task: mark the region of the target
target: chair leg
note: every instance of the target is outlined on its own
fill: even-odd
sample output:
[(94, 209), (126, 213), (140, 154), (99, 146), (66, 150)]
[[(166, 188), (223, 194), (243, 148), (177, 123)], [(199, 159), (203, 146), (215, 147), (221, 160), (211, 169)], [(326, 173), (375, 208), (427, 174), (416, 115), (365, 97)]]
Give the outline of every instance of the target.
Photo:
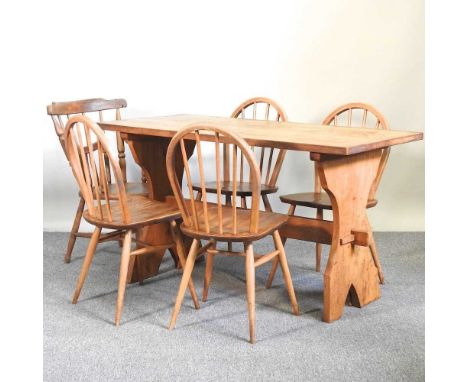
[(72, 253), (76, 239), (76, 235), (78, 231), (80, 224), (82, 216), (84, 210), (85, 202), (83, 198), (80, 198), (74, 221), (69, 237), (66, 253), (64, 259), (65, 263), (70, 263)]
[(204, 281), (204, 285), (202, 301), (206, 302), (210, 285), (211, 284), (212, 276), (213, 265), (214, 255), (209, 253), (208, 253), (206, 257), (205, 274)]
[(269, 274), (266, 284), (266, 289), (270, 289), (278, 267), (279, 263), (279, 259), (280, 258), (276, 257), (272, 260), (272, 267)]
[(292, 308), (292, 310), (295, 315), (299, 315), (300, 312), (296, 298), (294, 289), (285, 252), (278, 230), (273, 232), (273, 237), (275, 244), (276, 249), (279, 251), (279, 255), (278, 255), (285, 283), (290, 300)]
[(95, 251), (101, 232), (101, 228), (96, 227), (91, 237), (83, 263), (82, 267), (76, 286), (72, 301), (73, 304), (76, 304), (80, 295), (81, 290), (84, 283), (88, 274), (89, 269), (93, 259)]
[[(138, 267), (136, 266), (135, 268), (136, 258), (138, 256), (131, 256), (130, 258), (128, 271), (127, 276), (127, 284), (130, 284), (131, 282), (133, 272), (136, 271), (137, 275), (137, 278), (139, 281), (140, 277), (138, 271)], [(123, 241), (122, 244), (123, 246)]]
[[(232, 198), (233, 197), (229, 195), (225, 195), (225, 205), (227, 206), (231, 206), (233, 201)], [(233, 250), (232, 246), (232, 242), (228, 242), (227, 244), (228, 248), (228, 251), (232, 251)], [(236, 202), (235, 200), (234, 202)]]
[(254, 254), (253, 247), (252, 243), (247, 243), (246, 258), (245, 262), (246, 272), (247, 295), (248, 311), (249, 321), (250, 343), (253, 344), (256, 342), (255, 331), (255, 322), (256, 318), (255, 305), (255, 277)]
[[(170, 224), (171, 232), (173, 239), (176, 244), (177, 255), (179, 258), (179, 260), (182, 270), (184, 269), (186, 263), (185, 252), (185, 247), (178, 227), (176, 222), (172, 221)], [(188, 284), (190, 293), (196, 309), (200, 308), (197, 294), (191, 277)], [(198, 251), (199, 247), (196, 248), (196, 254)]]
[(247, 209), (246, 197), (244, 196), (242, 196), (241, 199), (241, 208), (246, 209)]
[[(266, 283), (266, 289), (269, 289), (271, 286), (277, 270), (279, 263), (279, 257), (275, 257), (272, 261), (272, 267)], [(288, 210), (288, 216), (293, 216), (295, 212), (296, 206), (296, 205), (291, 204)], [(287, 238), (281, 238), (281, 239), (283, 246), (285, 245)]]
[(118, 286), (118, 290), (116, 307), (115, 318), (115, 325), (119, 327), (122, 312), (127, 278), (128, 271), (131, 253), (131, 237), (132, 233), (129, 229), (125, 234), (123, 243), (121, 259), (120, 268), (120, 272)]
[(267, 195), (265, 194), (262, 195), (263, 204), (264, 202), (265, 211), (269, 212), (273, 212)]
[(143, 278), (144, 272), (143, 267), (143, 263), (140, 258), (139, 259), (138, 256), (135, 259), (136, 266), (137, 272), (137, 279), (139, 283), (139, 285), (143, 285), (144, 283), (144, 276)]
[(178, 258), (177, 251), (173, 248), (169, 248), (169, 251), (174, 262), (175, 269), (176, 268), (181, 268), (181, 266), (178, 260)]
[(188, 286), (193, 269), (199, 244), (199, 239), (194, 239), (191, 246), (184, 268), (183, 275), (180, 284), (173, 312), (169, 326), (169, 330), (173, 329), (176, 323), (177, 317), (179, 313), (187, 286)]
[(372, 236), (370, 243), (370, 249), (372, 257), (373, 257), (374, 263), (376, 265), (378, 272), (380, 282), (383, 286), (384, 282), (384, 276), (379, 259), (378, 253), (377, 250), (374, 239)]
[[(316, 243), (316, 272), (320, 272), (321, 268), (321, 262), (322, 244), (320, 243)], [(317, 209), (316, 218), (320, 220), (323, 220), (323, 209)]]
[(196, 196), (196, 200), (199, 201), (203, 200), (202, 199), (202, 193), (199, 191), (198, 191)]

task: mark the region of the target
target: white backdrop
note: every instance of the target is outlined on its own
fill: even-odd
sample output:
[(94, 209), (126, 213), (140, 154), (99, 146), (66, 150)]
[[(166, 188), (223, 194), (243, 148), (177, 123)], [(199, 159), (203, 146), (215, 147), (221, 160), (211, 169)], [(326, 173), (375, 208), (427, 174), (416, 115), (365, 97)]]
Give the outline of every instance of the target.
[[(383, 112), (392, 129), (424, 131), (424, 2), (399, 0), (319, 0), (313, 1), (239, 1), (228, 3), (216, 1), (110, 2), (80, 1), (78, 8), (67, 2), (45, 2), (42, 8), (46, 17), (43, 27), (50, 38), (44, 42), (44, 54), (35, 57), (42, 84), (35, 90), (39, 119), (38, 124), (43, 134), (43, 230), (69, 230), (77, 203), (77, 188), (46, 111), (46, 105), (51, 102), (97, 97), (127, 99), (129, 106), (122, 117), (189, 113), (228, 116), (240, 102), (253, 96), (265, 96), (275, 99), (285, 110), (290, 120), (319, 123), (327, 113), (342, 103), (357, 101), (371, 103)], [(379, 205), (368, 214), (376, 231), (424, 231), (424, 141), (394, 147), (378, 193)], [(313, 185), (313, 167), (306, 153), (288, 152), (279, 181), (279, 194), (311, 190)], [(129, 163), (129, 179), (138, 179), (139, 171), (133, 163)], [(275, 211), (287, 211), (275, 195), (271, 200)], [(133, 161), (127, 152), (128, 163)]]

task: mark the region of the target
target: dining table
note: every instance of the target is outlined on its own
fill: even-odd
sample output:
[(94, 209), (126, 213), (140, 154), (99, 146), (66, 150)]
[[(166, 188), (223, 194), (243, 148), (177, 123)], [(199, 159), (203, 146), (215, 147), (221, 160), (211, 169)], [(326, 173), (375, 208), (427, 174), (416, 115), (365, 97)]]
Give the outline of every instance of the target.
[[(420, 132), (332, 126), (308, 123), (267, 121), (198, 115), (180, 114), (174, 115), (126, 119), (99, 123), (104, 130), (115, 131), (126, 141), (137, 164), (141, 166), (148, 183), (150, 197), (156, 200), (165, 201), (173, 195), (166, 169), (166, 153), (171, 138), (181, 129), (191, 124), (203, 126), (220, 126), (231, 130), (252, 146), (310, 152), (310, 159), (317, 162), (317, 168), (322, 186), (332, 201), (333, 221), (291, 215), (279, 232), (283, 238), (304, 239), (331, 246), (326, 267), (323, 275), (324, 281), (322, 321), (333, 322), (341, 317), (346, 304), (362, 307), (380, 298), (380, 284), (377, 268), (368, 245), (372, 239), (372, 230), (367, 216), (366, 207), (370, 191), (378, 169), (382, 149), (423, 139), (424, 134)], [(164, 253), (162, 249), (157, 253), (139, 256), (138, 275), (132, 276), (131, 282), (157, 275)], [(140, 240), (156, 245), (172, 242), (169, 224), (158, 224), (139, 231)], [(182, 179), (184, 168), (182, 158), (176, 158), (177, 178)], [(196, 141), (186, 141), (187, 155), (192, 155)], [(201, 140), (212, 141), (215, 135), (200, 133)], [(305, 179), (297, 179), (298, 189), (305, 189), (302, 185)]]

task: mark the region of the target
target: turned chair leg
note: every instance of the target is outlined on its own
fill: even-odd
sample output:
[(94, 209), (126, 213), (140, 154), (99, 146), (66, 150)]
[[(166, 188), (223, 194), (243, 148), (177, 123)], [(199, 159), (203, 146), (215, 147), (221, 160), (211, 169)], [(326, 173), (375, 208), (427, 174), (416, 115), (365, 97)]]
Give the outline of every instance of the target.
[[(272, 261), (272, 267), (269, 274), (266, 284), (266, 289), (269, 289), (271, 286), (277, 270), (279, 263), (279, 257), (275, 257)], [(288, 210), (288, 216), (293, 216), (295, 212), (296, 206), (296, 205), (291, 204)], [(284, 248), (287, 238), (282, 238), (282, 244)]]
[[(128, 271), (131, 253), (131, 237), (132, 233), (129, 229), (125, 234), (122, 250), (118, 288), (116, 307), (115, 318), (115, 325), (119, 327), (122, 312)], [(138, 268), (138, 262), (137, 265)]]
[(248, 308), (249, 323), (250, 343), (253, 344), (256, 342), (255, 329), (256, 314), (255, 309), (255, 276), (254, 255), (252, 242), (247, 244), (245, 265), (246, 271), (247, 302)]
[[(321, 260), (322, 248), (322, 244), (320, 243), (316, 243), (316, 272), (320, 272), (321, 268)], [(320, 220), (323, 220), (323, 209), (317, 209), (316, 218)]]
[(77, 283), (72, 301), (73, 304), (76, 304), (79, 298), (81, 291), (83, 285), (87, 277), (89, 269), (93, 259), (96, 247), (98, 243), (101, 232), (101, 228), (96, 227), (91, 237), (83, 263), (82, 267)]
[[(173, 239), (176, 245), (177, 254), (182, 270), (184, 270), (186, 264), (185, 251), (185, 247), (178, 227), (176, 221), (171, 221), (170, 226)], [(197, 294), (191, 277), (188, 283), (188, 287), (194, 304), (196, 310), (200, 308)], [(195, 250), (198, 252), (199, 247)], [(202, 244), (199, 242), (200, 246)]]
[(242, 196), (241, 199), (241, 208), (246, 209), (247, 209), (246, 197), (244, 196)]
[(189, 283), (193, 269), (199, 245), (199, 239), (194, 239), (191, 246), (185, 265), (176, 300), (171, 319), (169, 326), (169, 330), (173, 329), (176, 323), (177, 317), (179, 313), (183, 300), (185, 292)]
[(205, 273), (204, 282), (204, 286), (202, 300), (204, 302), (206, 302), (210, 285), (211, 284), (212, 276), (213, 265), (214, 255), (209, 253), (208, 253), (206, 257)]
[[(139, 267), (135, 266), (136, 260), (136, 256), (131, 256), (130, 258), (128, 271), (127, 276), (127, 284), (129, 284), (131, 283), (132, 275), (134, 271), (137, 273), (137, 278), (139, 281), (140, 277), (138, 273), (138, 268)], [(122, 241), (122, 245), (123, 247), (123, 243)]]
[(72, 252), (76, 241), (76, 235), (78, 232), (82, 216), (84, 210), (85, 202), (83, 198), (80, 198), (74, 221), (69, 237), (66, 253), (64, 259), (65, 263), (70, 263), (71, 259)]
[[(231, 206), (233, 201), (232, 202), (232, 197), (230, 195), (226, 195), (225, 198), (225, 205), (227, 206)], [(228, 242), (227, 244), (228, 248), (228, 251), (232, 251), (233, 250), (232, 246), (232, 242)], [(235, 200), (234, 202), (236, 202)]]
[(178, 256), (177, 251), (173, 248), (169, 248), (169, 251), (174, 262), (174, 266), (177, 268), (181, 268), (181, 265), (179, 261), (178, 260)]
[(137, 256), (135, 260), (137, 272), (137, 278), (139, 285), (143, 285), (144, 283), (144, 279), (143, 274), (144, 276), (143, 262)]
[(379, 259), (378, 253), (377, 250), (373, 236), (370, 243), (370, 249), (372, 257), (373, 257), (374, 263), (376, 266), (378, 271), (379, 281), (380, 279), (380, 284), (384, 285), (384, 276)]
[(262, 195), (263, 204), (264, 202), (265, 211), (269, 212), (273, 212), (272, 209), (272, 208), (267, 195), (265, 194)]
[(293, 285), (285, 252), (280, 235), (279, 234), (278, 230), (273, 232), (273, 237), (276, 249), (279, 251), (279, 255), (278, 255), (286, 287), (290, 299), (292, 310), (295, 315), (299, 315), (300, 313), (299, 307), (297, 302)]

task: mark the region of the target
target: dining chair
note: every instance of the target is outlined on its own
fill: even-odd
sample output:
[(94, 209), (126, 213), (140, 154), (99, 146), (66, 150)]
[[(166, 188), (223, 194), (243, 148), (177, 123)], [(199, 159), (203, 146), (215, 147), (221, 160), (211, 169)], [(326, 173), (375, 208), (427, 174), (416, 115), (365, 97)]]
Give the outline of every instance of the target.
[[(322, 124), (326, 125), (344, 127), (364, 127), (388, 130), (389, 126), (382, 113), (372, 106), (364, 103), (349, 103), (339, 107), (331, 112), (324, 120)], [(324, 210), (332, 210), (332, 204), (329, 196), (322, 189), (317, 169), (317, 165), (315, 162), (314, 187), (314, 192), (307, 192), (284, 195), (279, 197), (282, 202), (290, 205), (288, 215), (293, 216), (297, 206), (307, 207), (316, 209), (316, 218), (322, 220)], [(386, 165), (390, 151), (389, 147), (381, 150), (381, 157), (376, 177), (373, 182), (368, 199), (367, 208), (374, 208), (377, 204), (376, 193)], [(384, 283), (384, 276), (380, 263), (377, 250), (373, 236), (371, 234), (370, 247), (371, 253), (375, 264), (378, 270), (379, 279), (382, 284)], [(316, 271), (320, 273), (321, 261), (322, 244), (316, 242)], [(271, 270), (266, 284), (267, 288), (270, 288), (278, 266), (277, 262), (273, 262)], [(283, 237), (283, 245), (287, 239)]]
[[(128, 194), (125, 185), (125, 180), (122, 170), (117, 161), (113, 156), (109, 143), (102, 129), (88, 117), (79, 115), (70, 118), (66, 125), (63, 135), (64, 149), (77, 182), (83, 199), (87, 208), (83, 213), (83, 218), (95, 227), (88, 246), (72, 300), (73, 305), (77, 303), (82, 288), (88, 273), (102, 229), (107, 228), (120, 231), (124, 235), (121, 257), (115, 318), (115, 325), (119, 325), (122, 311), (127, 277), (132, 272), (134, 261), (136, 256), (152, 253), (162, 249), (175, 248), (183, 269), (185, 264), (184, 245), (175, 220), (181, 217), (177, 207), (169, 203), (157, 201), (141, 195)], [(147, 226), (169, 221), (172, 235), (174, 242), (164, 245), (152, 246), (137, 239), (137, 248), (131, 251), (132, 239), (132, 233)], [(189, 287), (195, 307), (200, 308), (192, 280), (188, 280)], [(113, 191), (108, 181), (109, 177), (115, 181)], [(88, 150), (91, 146), (95, 146), (95, 150)], [(106, 157), (108, 162), (106, 167)]]
[[(181, 130), (173, 137), (168, 148), (166, 162), (168, 175), (175, 199), (182, 215), (181, 231), (187, 236), (193, 238), (178, 292), (169, 328), (174, 328), (197, 255), (206, 251), (209, 255), (207, 262), (215, 255), (241, 256), (245, 257), (245, 263), (250, 339), (251, 344), (255, 342), (255, 268), (277, 257), (280, 262), (287, 290), (294, 314), (298, 315), (299, 311), (285, 253), (278, 230), (287, 220), (286, 216), (266, 211), (260, 211), (261, 183), (260, 169), (252, 150), (244, 140), (229, 130), (213, 125), (192, 125)], [(232, 197), (234, 201), (238, 194), (238, 181), (241, 169), (240, 161), (242, 157), (250, 171), (251, 209), (238, 208), (235, 203), (226, 206), (222, 199), (222, 159), (221, 146), (225, 147), (229, 143), (231, 154), (230, 168), (232, 177)], [(275, 248), (273, 252), (261, 256), (254, 253), (253, 242), (269, 235), (273, 237)], [(180, 185), (181, 181), (176, 174), (176, 153), (182, 156), (188, 188), (188, 199), (184, 199)], [(215, 164), (204, 160), (201, 144), (201, 136), (206, 136), (214, 140)], [(208, 187), (205, 181), (205, 175), (209, 173), (210, 163), (216, 177), (215, 184), (216, 202), (208, 202), (206, 196)], [(240, 242), (244, 244), (244, 252), (228, 250), (224, 251), (216, 249), (216, 242)], [(197, 163), (192, 170), (189, 166), (186, 141), (195, 140)], [(197, 200), (192, 180), (195, 175), (199, 175), (200, 183), (201, 200)], [(211, 274), (205, 274), (205, 286), (211, 282)], [(199, 250), (201, 240), (208, 240), (207, 244)]]
[[(266, 211), (273, 212), (267, 195), (278, 191), (277, 182), (280, 171), (286, 154), (286, 150), (262, 147), (251, 147), (260, 164), (260, 174), (261, 180), (260, 193)], [(255, 97), (245, 101), (238, 106), (231, 115), (231, 118), (262, 120), (270, 120), (278, 122), (287, 120), (285, 113), (279, 105), (274, 101), (265, 97)], [(220, 192), (225, 198), (225, 204), (230, 205), (237, 200), (233, 197), (233, 192), (234, 184), (229, 170), (232, 159), (230, 156), (230, 145), (225, 143), (223, 147), (222, 163), (223, 162), (222, 180)], [(241, 153), (240, 160), (240, 176), (236, 183), (236, 194), (241, 198), (241, 207), (247, 208), (247, 197), (252, 197), (252, 187), (248, 173), (244, 168), (244, 159)], [(217, 190), (217, 183), (214, 181), (207, 181), (205, 185), (206, 194), (216, 194)], [(202, 199), (201, 184), (194, 182), (193, 187), (197, 194), (197, 201)]]
[[(65, 102), (54, 102), (47, 106), (47, 112), (51, 117), (54, 125), (55, 131), (64, 150), (64, 130), (66, 121), (73, 115), (94, 115), (99, 122), (103, 122), (105, 114), (117, 120), (121, 119), (120, 109), (127, 107), (127, 103), (125, 99), (112, 99), (94, 98), (82, 100)], [(148, 195), (147, 185), (142, 177), (142, 182), (127, 182), (126, 171), (126, 159), (124, 142), (119, 133), (117, 131), (116, 136), (116, 143), (118, 155), (118, 162), (122, 172), (125, 188), (128, 193), (140, 195)], [(85, 204), (84, 199), (80, 193), (78, 206), (70, 234), (64, 259), (66, 263), (70, 262), (73, 249), (77, 237), (92, 237), (89, 233), (79, 231), (81, 221)], [(122, 238), (115, 232), (111, 232), (100, 235), (99, 242), (110, 240), (119, 240), (122, 244)], [(108, 178), (108, 183), (111, 194), (116, 192), (116, 185), (112, 183), (112, 179)], [(108, 160), (105, 156), (105, 165), (108, 169)], [(92, 147), (94, 151), (97, 146), (93, 143)]]

